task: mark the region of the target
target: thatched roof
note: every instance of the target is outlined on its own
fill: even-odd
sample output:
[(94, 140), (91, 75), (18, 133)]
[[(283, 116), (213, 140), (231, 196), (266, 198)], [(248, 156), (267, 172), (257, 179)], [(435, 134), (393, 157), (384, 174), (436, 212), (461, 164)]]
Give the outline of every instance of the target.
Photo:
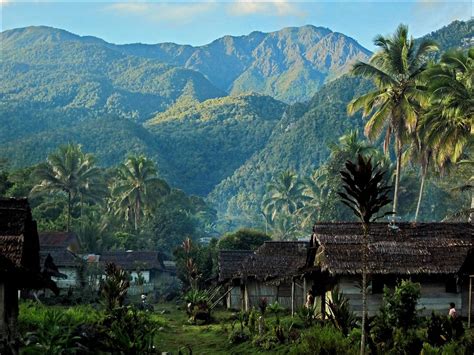
[(36, 224), (32, 219), (30, 207), (26, 199), (0, 199), (0, 272), (25, 272), (36, 273), (40, 271), (38, 233), (37, 235)]
[(58, 267), (77, 267), (81, 265), (82, 259), (73, 253), (66, 249), (51, 248), (49, 249), (42, 249), (40, 252), (41, 261), (41, 265), (43, 265), (45, 260), (49, 254), (53, 259), (54, 264)]
[(108, 252), (103, 252), (100, 256), (99, 263), (104, 266), (108, 263), (113, 263), (122, 268), (131, 271), (135, 271), (139, 269), (143, 271), (146, 270), (163, 270), (164, 266), (159, 252), (151, 251), (110, 251)]
[[(474, 247), (473, 225), (466, 223), (398, 223), (396, 228), (392, 228), (386, 223), (373, 223), (370, 229), (369, 244), (368, 250), (369, 272), (373, 274), (397, 274), (401, 275), (420, 274), (454, 274), (459, 273), (469, 253)], [(320, 267), (322, 271), (327, 271), (331, 274), (357, 274), (362, 272), (362, 248), (363, 234), (359, 223), (321, 223), (314, 226), (313, 239), (316, 243), (317, 251), (314, 264)]]
[(273, 281), (278, 282), (284, 279), (289, 279), (293, 276), (299, 274), (299, 269), (305, 267), (306, 261), (308, 242), (292, 241), (268, 241), (256, 250), (254, 254), (246, 258), (238, 272), (238, 276), (244, 278), (254, 278), (260, 281)]
[(223, 282), (228, 280), (232, 278), (232, 276), (238, 272), (244, 260), (249, 256), (254, 254), (254, 252), (250, 250), (220, 250), (218, 257), (218, 264), (219, 270), (218, 281)]
[(79, 249), (79, 243), (78, 238), (76, 234), (72, 232), (40, 232), (39, 235), (40, 248), (43, 250), (56, 248), (66, 250), (73, 252), (77, 252)]

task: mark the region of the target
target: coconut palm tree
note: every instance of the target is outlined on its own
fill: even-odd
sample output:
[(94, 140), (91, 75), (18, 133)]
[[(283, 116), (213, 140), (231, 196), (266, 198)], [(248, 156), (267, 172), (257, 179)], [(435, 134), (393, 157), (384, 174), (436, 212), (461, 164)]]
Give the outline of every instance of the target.
[(100, 169), (95, 166), (95, 158), (90, 154), (84, 154), (81, 149), (81, 145), (70, 144), (59, 147), (59, 149), (48, 156), (47, 162), (39, 165), (35, 171), (35, 174), (40, 182), (32, 188), (30, 195), (34, 195), (46, 193), (64, 193), (67, 198), (67, 231), (70, 231), (72, 210), (75, 202), (79, 198), (81, 202), (81, 207), (83, 202), (97, 202), (100, 198), (104, 196), (105, 190)]
[(380, 213), (381, 209), (392, 201), (388, 197), (391, 187), (387, 186), (384, 179), (386, 171), (378, 169), (378, 166), (372, 166), (371, 159), (365, 159), (359, 154), (357, 163), (347, 161), (345, 166), (346, 170), (340, 172), (343, 183), (343, 191), (338, 192), (342, 202), (350, 208), (361, 222), (363, 231), (362, 270), (362, 326), (361, 346), (360, 351), (361, 355), (365, 353), (366, 334), (367, 298), (368, 254), (368, 241), (369, 227), (371, 223), (391, 213)]
[(438, 166), (444, 166), (448, 161), (455, 163), (460, 159), (464, 150), (473, 144), (474, 98), (473, 88), (474, 72), (474, 48), (471, 48), (466, 55), (463, 51), (451, 51), (444, 54), (439, 64), (426, 71), (426, 77), (428, 84), (428, 89), (431, 94), (431, 103), (429, 112), (422, 117), (420, 124), (422, 133), (428, 144), (432, 146), (435, 151), (435, 158)]
[(418, 132), (415, 132), (408, 148), (404, 153), (402, 159), (404, 165), (409, 163), (420, 166), (421, 180), (416, 209), (415, 213), (414, 222), (417, 222), (421, 205), (426, 180), (428, 173), (429, 168), (433, 163), (433, 149), (424, 141), (419, 137)]
[(277, 176), (276, 180), (269, 184), (267, 190), (267, 197), (263, 202), (263, 211), (265, 215), (270, 217), (270, 221), (274, 221), (278, 213), (279, 214), (294, 215), (298, 209), (302, 207), (305, 197), (303, 193), (305, 186), (295, 173), (289, 170), (285, 170)]
[(420, 84), (421, 74), (426, 70), (427, 54), (438, 49), (437, 45), (433, 41), (425, 40), (416, 45), (413, 38), (408, 36), (408, 26), (400, 25), (392, 36), (385, 37), (378, 34), (373, 43), (380, 48), (370, 59), (368, 63), (358, 62), (352, 67), (352, 74), (366, 77), (373, 80), (376, 86), (375, 90), (352, 100), (348, 105), (348, 113), (352, 115), (362, 108), (364, 117), (371, 116), (365, 126), (365, 135), (371, 140), (375, 140), (385, 129), (384, 151), (388, 152), (392, 137), (394, 137), (394, 148), (396, 156), (396, 166), (395, 187), (393, 203), (393, 211), (396, 215), (398, 204), (398, 197), (401, 167), (402, 150), (407, 137), (406, 133), (411, 133), (415, 131), (420, 110), (420, 104), (427, 103), (427, 93)]
[(157, 176), (157, 171), (152, 161), (143, 156), (131, 156), (127, 158), (126, 162), (120, 165), (117, 171), (117, 177), (112, 189), (112, 204), (116, 214), (124, 216), (125, 220), (133, 220), (135, 230), (137, 230), (142, 216), (152, 208), (157, 199), (166, 194), (169, 193), (170, 189), (166, 182)]

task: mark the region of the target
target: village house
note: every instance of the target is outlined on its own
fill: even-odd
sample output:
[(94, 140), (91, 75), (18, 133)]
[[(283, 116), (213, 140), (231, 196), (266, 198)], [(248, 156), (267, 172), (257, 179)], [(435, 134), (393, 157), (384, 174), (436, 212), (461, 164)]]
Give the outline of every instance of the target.
[[(227, 307), (247, 310), (258, 305), (260, 299), (265, 297), (269, 303), (277, 301), (292, 312), (304, 305), (307, 291), (311, 290), (324, 315), (326, 301), (331, 297), (331, 290), (337, 286), (349, 300), (352, 310), (360, 317), (362, 309), (362, 299), (360, 286), (362, 267), (362, 229), (360, 223), (319, 223), (314, 226), (310, 242), (266, 242), (253, 253), (222, 251), (219, 258), (219, 281), (233, 290), (228, 298)], [(370, 229), (368, 263), (370, 278), (368, 303), (369, 315), (375, 314), (382, 304), (384, 286), (393, 287), (400, 279), (410, 279), (421, 284), (421, 297), (418, 304), (423, 314), (429, 314), (433, 311), (447, 314), (449, 303), (453, 302), (462, 316), (468, 316), (470, 310), (472, 317), (472, 284), (474, 276), (474, 226), (468, 223), (398, 223), (396, 227), (386, 223), (373, 223)]]
[(161, 253), (154, 251), (133, 251), (110, 251), (101, 253), (98, 260), (101, 268), (104, 269), (107, 263), (113, 263), (122, 268), (130, 273), (132, 281), (128, 293), (132, 295), (143, 293), (157, 293), (161, 285), (169, 281), (169, 279), (174, 277), (173, 272), (169, 272), (164, 265)]
[(52, 278), (61, 290), (78, 287), (80, 283), (80, 272), (84, 265), (84, 261), (76, 254), (80, 251), (79, 241), (76, 234), (72, 232), (40, 232), (39, 236), (41, 265), (43, 265), (48, 255), (52, 256), (53, 261), (61, 275), (57, 277), (52, 277)]
[[(469, 287), (474, 271), (474, 225), (467, 223), (398, 223), (395, 227), (385, 223), (373, 223), (370, 229), (368, 252), (368, 269), (370, 276), (368, 303), (369, 315), (373, 315), (381, 306), (384, 286), (393, 287), (399, 279), (410, 279), (421, 284), (421, 296), (418, 307), (427, 315), (434, 311), (447, 314), (449, 302), (455, 303), (457, 311), (467, 317), (470, 302)], [(362, 271), (362, 229), (359, 223), (319, 223), (314, 226), (309, 254), (313, 264), (308, 266), (320, 271), (307, 281), (313, 289), (330, 289), (337, 285), (348, 299), (353, 310), (360, 317), (362, 309), (362, 299), (359, 285)], [(329, 297), (329, 293), (319, 295)]]
[[(0, 199), (0, 350), (2, 344), (13, 344), (16, 334), (16, 326), (18, 314), (18, 303), (19, 291), (25, 289), (34, 289), (42, 287), (49, 287), (54, 288), (54, 284), (40, 272), (39, 244), (36, 223), (32, 218), (30, 207), (26, 199)], [(9, 352), (16, 349), (8, 349)]]
[(224, 285), (225, 301), (226, 308), (231, 309), (239, 309), (243, 308), (243, 300), (242, 293), (238, 279), (234, 279), (234, 277), (238, 272), (244, 260), (249, 256), (254, 254), (254, 252), (250, 250), (220, 250), (218, 256), (218, 266), (219, 270), (218, 279), (218, 284)]
[(239, 303), (235, 301), (231, 304), (233, 308), (248, 310), (253, 307), (258, 308), (259, 303), (262, 298), (266, 299), (268, 303), (272, 303), (276, 301), (282, 306), (289, 309), (294, 309), (303, 305), (305, 299), (304, 280), (299, 278), (300, 270), (306, 265), (307, 249), (308, 243), (295, 241), (267, 241), (254, 252), (244, 258), (238, 270), (231, 278), (225, 274), (226, 270), (235, 269), (236, 265), (231, 267), (226, 263), (226, 259), (222, 259), (219, 278), (232, 280), (234, 287), (239, 284), (239, 298), (235, 292), (233, 298), (243, 300)]

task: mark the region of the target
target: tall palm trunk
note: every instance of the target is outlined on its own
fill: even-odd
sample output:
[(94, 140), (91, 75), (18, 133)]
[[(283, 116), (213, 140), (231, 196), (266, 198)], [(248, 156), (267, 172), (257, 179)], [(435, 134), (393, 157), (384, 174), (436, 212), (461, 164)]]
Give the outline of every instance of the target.
[(393, 211), (393, 221), (395, 221), (398, 208), (398, 201), (399, 187), (401, 170), (402, 150), (402, 146), (400, 138), (397, 138), (396, 145), (396, 172), (395, 187), (394, 191), (393, 208), (392, 213)]
[(71, 231), (70, 230), (71, 217), (72, 203), (71, 193), (72, 192), (68, 191), (68, 204), (67, 221), (67, 232)]
[(368, 269), (367, 265), (368, 257), (368, 225), (365, 223), (363, 223), (363, 230), (364, 234), (363, 238), (362, 263), (362, 313), (361, 332), (361, 336), (360, 355), (365, 355), (366, 339), (366, 327), (367, 311), (368, 313), (367, 306), (367, 279), (368, 275), (367, 274)]
[(424, 186), (426, 178), (427, 172), (427, 170), (425, 166), (423, 166), (422, 169), (422, 176), (419, 194), (416, 210), (414, 220), (414, 222), (417, 222), (419, 214), (420, 207), (421, 205), (422, 197), (424, 190)]
[(136, 201), (134, 220), (135, 227), (135, 231), (139, 230), (138, 229), (139, 220), (140, 216), (139, 217), (140, 211), (140, 201), (138, 198)]

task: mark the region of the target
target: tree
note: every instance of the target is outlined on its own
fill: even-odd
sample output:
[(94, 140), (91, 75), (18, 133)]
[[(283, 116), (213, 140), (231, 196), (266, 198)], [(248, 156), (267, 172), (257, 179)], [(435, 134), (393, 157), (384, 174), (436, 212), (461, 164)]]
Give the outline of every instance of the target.
[(411, 133), (415, 131), (420, 111), (420, 105), (427, 102), (426, 90), (420, 85), (421, 76), (426, 68), (427, 54), (438, 49), (437, 45), (433, 41), (425, 40), (416, 45), (414, 39), (408, 37), (408, 27), (400, 24), (393, 36), (386, 37), (379, 35), (375, 38), (374, 44), (381, 49), (373, 55), (368, 63), (358, 62), (352, 67), (352, 74), (366, 77), (373, 80), (377, 88), (373, 91), (352, 100), (348, 105), (348, 113), (353, 114), (362, 108), (364, 117), (371, 115), (365, 127), (365, 135), (372, 140), (380, 136), (385, 128), (384, 151), (388, 152), (393, 134), (394, 138), (394, 146), (396, 157), (396, 165), (395, 188), (393, 202), (393, 213), (397, 214), (399, 185), (400, 180), (402, 151), (404, 143), (407, 138), (406, 133)]
[(387, 186), (384, 179), (386, 171), (380, 170), (377, 166), (373, 167), (370, 158), (366, 160), (359, 153), (357, 164), (347, 161), (345, 166), (346, 170), (340, 172), (343, 183), (343, 188), (345, 192), (338, 192), (342, 202), (352, 210), (355, 215), (361, 222), (363, 231), (362, 272), (362, 299), (363, 303), (362, 318), (361, 354), (365, 353), (366, 333), (367, 302), (368, 246), (368, 241), (369, 227), (371, 223), (391, 213), (389, 212), (379, 214), (381, 209), (392, 201), (388, 197), (391, 187)]
[(46, 193), (64, 193), (67, 198), (67, 231), (70, 231), (71, 221), (72, 209), (76, 199), (79, 198), (82, 204), (85, 200), (90, 201), (95, 201), (99, 200), (105, 188), (102, 182), (100, 169), (95, 166), (95, 158), (90, 154), (84, 154), (81, 149), (81, 145), (70, 144), (59, 147), (59, 149), (48, 156), (47, 162), (39, 165), (35, 171), (36, 176), (40, 182), (32, 188), (30, 195)]
[(157, 177), (157, 171), (152, 161), (143, 156), (129, 156), (125, 163), (120, 165), (117, 171), (117, 177), (112, 190), (113, 205), (117, 214), (124, 216), (125, 220), (133, 219), (134, 229), (137, 230), (140, 223), (140, 219), (144, 215), (146, 210), (150, 210), (159, 197), (169, 193), (170, 189), (167, 183), (163, 180)]
[(264, 211), (265, 215), (270, 216), (271, 221), (275, 220), (276, 214), (282, 213), (288, 215), (294, 215), (298, 209), (302, 207), (305, 197), (303, 193), (305, 186), (293, 171), (286, 170), (277, 176), (276, 180), (269, 184), (267, 190), (267, 197), (263, 202)]
[(260, 231), (252, 229), (244, 228), (236, 231), (232, 233), (228, 233), (218, 240), (217, 248), (221, 250), (256, 250), (260, 246), (266, 241), (270, 241), (271, 239), (268, 235)]
[(473, 144), (474, 98), (473, 92), (474, 64), (474, 48), (471, 48), (466, 56), (463, 51), (451, 51), (444, 54), (439, 64), (426, 71), (426, 79), (428, 83), (428, 89), (431, 95), (430, 110), (423, 117), (420, 124), (423, 135), (429, 145), (434, 148), (437, 165), (443, 166), (449, 161), (455, 163), (462, 157), (463, 151)]
[(413, 164), (420, 165), (421, 179), (418, 197), (415, 214), (414, 222), (417, 222), (421, 205), (422, 198), (424, 190), (426, 180), (428, 173), (429, 168), (432, 163), (433, 151), (431, 147), (419, 137), (418, 132), (415, 132), (409, 147), (404, 153), (405, 160), (409, 161)]

